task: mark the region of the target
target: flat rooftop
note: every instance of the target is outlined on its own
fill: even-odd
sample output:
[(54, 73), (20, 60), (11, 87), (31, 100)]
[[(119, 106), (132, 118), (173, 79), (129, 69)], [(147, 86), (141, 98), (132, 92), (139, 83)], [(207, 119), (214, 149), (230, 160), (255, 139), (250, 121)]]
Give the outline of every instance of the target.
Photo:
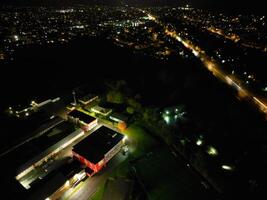
[(25, 118), (19, 118), (12, 116), (6, 115), (3, 113), (0, 114), (1, 125), (0, 126), (1, 137), (0, 148), (1, 153), (13, 146), (23, 141), (29, 137), (33, 136), (35, 134), (34, 131), (44, 124), (49, 123), (50, 123), (51, 119), (50, 120), (51, 115), (47, 113), (42, 111), (38, 111), (29, 116)]
[[(26, 142), (22, 145), (10, 152), (2, 158), (3, 160), (9, 168), (13, 168), (15, 174), (17, 175), (17, 170), (22, 169), (29, 164), (28, 162), (32, 160), (48, 150), (52, 147), (59, 142), (76, 131), (75, 127), (71, 122), (62, 121), (57, 118), (53, 118), (55, 119), (51, 119), (49, 123), (44, 125), (34, 132), (41, 135), (39, 137), (33, 138), (30, 141)], [(12, 165), (9, 164), (12, 163)]]
[(110, 118), (114, 118), (119, 120), (127, 122), (128, 121), (128, 117), (125, 115), (118, 113), (114, 113), (110, 115)]
[(89, 161), (95, 164), (97, 163), (104, 158), (104, 155), (117, 144), (122, 140), (124, 136), (123, 135), (103, 126), (102, 126), (94, 132), (79, 143), (74, 146), (74, 152), (80, 155)]
[(84, 96), (81, 98), (79, 98), (79, 101), (86, 102), (87, 102), (93, 99), (99, 97), (97, 95), (93, 94), (89, 94), (85, 96)]
[(72, 110), (74, 111), (71, 111), (68, 115), (72, 117), (77, 118), (82, 121), (88, 124), (95, 120), (96, 118), (93, 117), (77, 110)]
[[(20, 156), (21, 157), (16, 159), (20, 160), (19, 159), (22, 157), (24, 161), (27, 161), (19, 168), (19, 172), (20, 170), (24, 170), (32, 164), (36, 162), (46, 156), (57, 148), (65, 143), (72, 138), (69, 137), (71, 136), (79, 130), (74, 129), (76, 128), (71, 123), (64, 121), (49, 130), (48, 130), (41, 136), (27, 143), (27, 145), (24, 150), (27, 150)], [(29, 152), (26, 153), (26, 151), (29, 151)]]

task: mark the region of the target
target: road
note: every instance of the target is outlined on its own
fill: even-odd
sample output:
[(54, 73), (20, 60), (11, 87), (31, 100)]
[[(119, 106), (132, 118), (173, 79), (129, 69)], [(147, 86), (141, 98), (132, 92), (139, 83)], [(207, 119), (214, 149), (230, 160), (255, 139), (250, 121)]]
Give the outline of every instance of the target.
[(182, 45), (193, 53), (195, 57), (199, 58), (203, 64), (204, 67), (211, 72), (214, 76), (220, 80), (233, 88), (237, 93), (237, 97), (241, 99), (246, 98), (246, 99), (250, 99), (250, 102), (260, 111), (265, 114), (265, 117), (267, 121), (267, 100), (264, 98), (257, 95), (252, 91), (245, 87), (243, 81), (232, 75), (227, 74), (220, 66), (218, 62), (210, 57), (211, 56), (207, 55), (205, 51), (191, 41), (187, 39), (181, 37), (180, 34), (173, 30), (171, 32), (166, 25), (159, 21), (157, 17), (151, 14), (144, 10), (139, 10), (142, 12), (146, 14), (150, 20), (158, 24), (162, 27), (163, 27), (165, 34), (170, 37), (182, 44)]
[(83, 182), (82, 182), (74, 188), (72, 188), (67, 191), (62, 195), (60, 199), (63, 200), (78, 200), (76, 199), (83, 200), (88, 200), (97, 190), (99, 185), (109, 177), (113, 170), (123, 162), (127, 157), (127, 155), (124, 155), (120, 152), (115, 156), (108, 162), (106, 167), (102, 169), (103, 170), (93, 176), (88, 178)]

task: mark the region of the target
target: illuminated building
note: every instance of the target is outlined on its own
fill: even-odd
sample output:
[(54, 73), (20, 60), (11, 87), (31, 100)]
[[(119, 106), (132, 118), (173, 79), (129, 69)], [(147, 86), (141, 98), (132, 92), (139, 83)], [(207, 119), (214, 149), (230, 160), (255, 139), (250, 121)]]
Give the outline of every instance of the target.
[(72, 110), (68, 115), (69, 120), (79, 125), (83, 130), (88, 131), (94, 128), (97, 124), (97, 119), (86, 114), (77, 110)]
[(79, 99), (78, 101), (84, 105), (86, 105), (98, 99), (98, 96), (89, 94)]
[(124, 136), (123, 135), (105, 127), (101, 127), (79, 143), (74, 146), (73, 150), (73, 154), (74, 158), (78, 159), (80, 162), (88, 167), (91, 172), (87, 170), (87, 175), (91, 176), (101, 170), (106, 164), (109, 160), (119, 152), (123, 145), (123, 140)]
[(12, 153), (22, 158), (17, 160), (22, 160), (20, 166), (17, 170), (17, 174), (15, 179), (19, 181), (24, 188), (29, 189), (31, 188), (31, 184), (39, 177), (35, 175), (38, 167), (42, 166), (50, 160), (57, 156), (62, 150), (70, 146), (75, 141), (84, 135), (84, 131), (80, 129), (75, 129), (71, 123), (64, 121), (56, 121), (56, 122), (43, 129), (38, 131), (38, 136), (27, 142), (24, 146), (20, 147)]
[(98, 114), (100, 114), (104, 116), (108, 116), (110, 113), (111, 115), (112, 109), (105, 108), (98, 106), (93, 106), (95, 107), (91, 108), (92, 111)]
[(124, 115), (118, 113), (114, 113), (110, 115), (109, 118), (114, 121), (117, 122), (127, 122), (128, 121), (128, 117)]

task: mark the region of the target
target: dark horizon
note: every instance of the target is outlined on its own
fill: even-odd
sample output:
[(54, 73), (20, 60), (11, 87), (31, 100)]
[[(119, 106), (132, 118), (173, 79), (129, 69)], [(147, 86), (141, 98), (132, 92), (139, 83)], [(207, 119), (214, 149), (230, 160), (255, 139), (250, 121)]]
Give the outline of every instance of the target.
[(95, 5), (100, 4), (98, 5), (118, 6), (122, 5), (141, 6), (183, 6), (188, 4), (195, 8), (199, 8), (211, 10), (222, 12), (236, 13), (237, 12), (246, 13), (265, 14), (265, 3), (259, 0), (251, 1), (246, 1), (246, 2), (239, 0), (235, 1), (227, 0), (220, 0), (216, 1), (210, 0), (199, 0), (201, 1), (193, 0), (180, 0), (182, 1), (170, 0), (167, 1), (163, 0), (152, 0), (154, 1), (146, 0), (142, 1), (138, 0), (102, 0), (98, 1), (94, 0), (61, 0), (63, 1), (55, 0), (26, 0), (28, 1), (20, 0), (1, 0), (0, 5), (23, 6), (68, 6), (80, 4), (91, 5)]

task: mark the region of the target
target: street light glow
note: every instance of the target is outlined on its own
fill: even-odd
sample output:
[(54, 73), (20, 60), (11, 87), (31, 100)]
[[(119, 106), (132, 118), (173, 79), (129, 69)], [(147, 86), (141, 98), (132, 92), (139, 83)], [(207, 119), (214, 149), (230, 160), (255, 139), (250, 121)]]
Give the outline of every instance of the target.
[(203, 142), (201, 139), (198, 139), (196, 142), (197, 145), (200, 146), (204, 143)]
[(222, 169), (229, 171), (232, 171), (233, 169), (234, 168), (228, 165), (222, 165)]
[(124, 143), (128, 140), (128, 136), (126, 135), (125, 135), (122, 140), (123, 140), (123, 144)]
[(212, 156), (217, 156), (218, 155), (218, 151), (214, 148), (215, 147), (209, 146), (207, 150), (207, 153)]
[(70, 181), (68, 179), (65, 183), (65, 187), (69, 187), (70, 185)]
[(164, 119), (167, 124), (170, 123), (170, 117), (169, 116), (165, 116)]
[(20, 40), (19, 39), (18, 35), (14, 35), (14, 40), (16, 41)]

